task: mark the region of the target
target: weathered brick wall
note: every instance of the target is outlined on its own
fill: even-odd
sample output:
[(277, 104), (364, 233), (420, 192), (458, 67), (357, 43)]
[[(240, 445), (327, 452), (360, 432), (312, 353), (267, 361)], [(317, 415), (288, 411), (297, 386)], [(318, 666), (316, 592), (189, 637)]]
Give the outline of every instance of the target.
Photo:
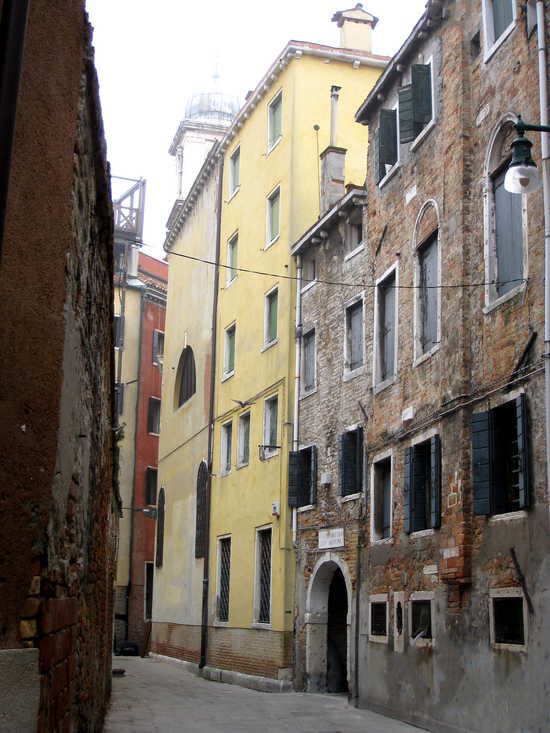
[(208, 645), (208, 665), (212, 667), (277, 679), (281, 670), (286, 670), (292, 665), (292, 633), (260, 629), (242, 629), (217, 627), (211, 626), (209, 630)]
[(181, 624), (169, 623), (164, 623), (155, 621), (153, 623), (151, 651), (160, 654), (173, 657), (198, 664), (200, 660), (201, 628), (199, 625), (194, 626)]

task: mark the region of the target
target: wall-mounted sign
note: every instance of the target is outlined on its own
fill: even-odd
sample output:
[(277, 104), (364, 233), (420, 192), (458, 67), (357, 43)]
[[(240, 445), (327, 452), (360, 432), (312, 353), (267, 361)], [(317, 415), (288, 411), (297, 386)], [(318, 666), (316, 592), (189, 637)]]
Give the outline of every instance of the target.
[(328, 529), (319, 529), (318, 544), (319, 549), (327, 549), (341, 547), (345, 546), (344, 533), (344, 528), (332, 528)]

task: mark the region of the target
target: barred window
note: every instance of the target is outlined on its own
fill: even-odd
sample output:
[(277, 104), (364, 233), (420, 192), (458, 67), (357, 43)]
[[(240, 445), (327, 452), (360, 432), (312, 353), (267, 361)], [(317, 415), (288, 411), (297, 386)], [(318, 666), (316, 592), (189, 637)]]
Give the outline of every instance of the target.
[(176, 378), (176, 409), (184, 404), (196, 392), (196, 373), (194, 355), (191, 347), (187, 345), (184, 349), (180, 357)]
[(219, 582), (218, 605), (218, 620), (224, 622), (229, 621), (230, 574), (231, 552), (231, 537), (224, 537), (219, 540)]
[(197, 477), (196, 514), (195, 556), (195, 558), (204, 558), (206, 555), (207, 533), (207, 493), (208, 471), (206, 462), (202, 461), (199, 467)]
[(258, 611), (257, 622), (269, 624), (271, 620), (271, 547), (272, 531), (270, 527), (266, 529), (259, 530), (257, 534), (257, 570), (258, 576), (257, 580), (258, 602)]

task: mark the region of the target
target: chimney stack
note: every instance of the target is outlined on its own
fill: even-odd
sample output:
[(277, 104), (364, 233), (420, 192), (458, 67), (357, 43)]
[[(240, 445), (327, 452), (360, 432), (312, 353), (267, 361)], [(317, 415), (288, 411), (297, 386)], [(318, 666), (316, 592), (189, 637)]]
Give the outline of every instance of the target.
[(321, 164), (320, 217), (330, 209), (345, 193), (345, 181), (344, 177), (346, 149), (337, 147), (337, 119), (339, 95), (341, 87), (337, 86), (331, 86), (331, 95), (330, 134), (329, 144), (320, 155)]
[(372, 32), (379, 20), (364, 9), (362, 3), (357, 3), (354, 8), (337, 12), (332, 16), (332, 21), (337, 23), (337, 25), (340, 30), (340, 38), (339, 45), (341, 48), (357, 50), (372, 53)]

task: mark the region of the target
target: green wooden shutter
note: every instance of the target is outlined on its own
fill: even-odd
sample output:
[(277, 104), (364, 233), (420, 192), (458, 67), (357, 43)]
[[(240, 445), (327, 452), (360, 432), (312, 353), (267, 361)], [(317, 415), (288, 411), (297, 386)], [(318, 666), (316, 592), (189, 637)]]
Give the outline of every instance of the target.
[(397, 152), (397, 115), (395, 110), (382, 109), (380, 112), (379, 145), (379, 156), (380, 176), (383, 177), (387, 172), (387, 166), (392, 166), (396, 163), (398, 155)]
[(381, 164), (380, 159), (380, 128), (377, 128), (374, 133), (373, 146), (373, 168), (375, 172), (375, 179), (377, 184), (381, 181), (385, 173)]
[(309, 448), (310, 454), (310, 465), (309, 500), (311, 504), (315, 504), (317, 496), (317, 446), (312, 446)]
[(472, 472), (474, 499), (474, 514), (479, 515), (487, 515), (491, 513), (491, 491), (492, 487), (491, 454), (491, 424), (489, 412), (474, 413), (471, 418), (472, 440)]
[(519, 466), (518, 465), (519, 504), (520, 508), (527, 508), (530, 504), (530, 460), (527, 403), (525, 394), (522, 394), (515, 399)]
[(431, 438), (430, 444), (431, 464), (431, 519), (430, 527), (438, 529), (441, 525), (441, 442), (439, 434)]
[(416, 136), (414, 124), (413, 103), (413, 90), (411, 84), (400, 89), (398, 94), (399, 100), (399, 131), (400, 143), (407, 143), (413, 141)]
[(363, 429), (360, 425), (355, 432), (355, 458), (356, 468), (354, 493), (361, 492), (363, 487)]
[(429, 528), (430, 516), (428, 516), (427, 504), (430, 473), (429, 457), (424, 449), (424, 445), (413, 447), (412, 493), (411, 491), (411, 527), (413, 532), (425, 530)]
[(356, 462), (356, 455), (355, 436), (354, 432), (347, 432), (342, 434), (341, 439), (340, 462), (341, 486), (341, 492), (342, 496), (346, 496), (355, 493), (356, 471), (357, 471)]
[(412, 87), (412, 96), (413, 116), (415, 132), (415, 138), (430, 121), (432, 117), (432, 95), (431, 66), (423, 64), (416, 64), (411, 67)]
[(291, 507), (298, 507), (298, 496), (301, 477), (301, 458), (300, 451), (290, 451), (289, 454), (288, 479), (288, 505)]
[(413, 449), (409, 447), (405, 449), (404, 464), (404, 531), (410, 534), (412, 525), (411, 519), (412, 511), (412, 506), (414, 501), (412, 487), (413, 465)]

